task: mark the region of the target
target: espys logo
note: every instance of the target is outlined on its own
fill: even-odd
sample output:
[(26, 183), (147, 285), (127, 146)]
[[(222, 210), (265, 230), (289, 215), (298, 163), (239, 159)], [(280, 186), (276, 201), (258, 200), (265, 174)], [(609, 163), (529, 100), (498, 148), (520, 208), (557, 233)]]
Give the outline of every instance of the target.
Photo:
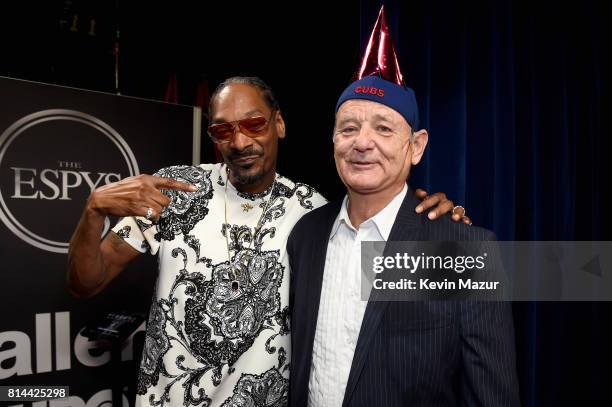
[[(68, 241), (75, 226), (88, 196), (96, 188), (123, 178), (139, 174), (138, 164), (129, 146), (116, 130), (100, 119), (79, 111), (62, 109), (52, 109), (29, 114), (10, 125), (0, 136), (0, 218), (7, 228), (24, 241), (40, 249), (57, 253), (68, 253)], [(110, 223), (107, 218), (104, 233), (108, 230)]]

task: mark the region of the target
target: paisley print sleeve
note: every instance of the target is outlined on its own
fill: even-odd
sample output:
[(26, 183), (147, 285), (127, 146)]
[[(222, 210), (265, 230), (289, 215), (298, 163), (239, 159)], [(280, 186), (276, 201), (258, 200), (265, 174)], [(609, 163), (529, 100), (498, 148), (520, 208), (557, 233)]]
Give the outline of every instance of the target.
[(142, 222), (139, 217), (125, 217), (120, 219), (118, 223), (111, 229), (127, 243), (139, 252), (144, 253), (148, 251), (152, 254), (156, 254), (159, 246), (159, 242), (154, 241), (152, 233), (147, 233), (147, 229), (151, 229), (152, 225), (144, 217)]

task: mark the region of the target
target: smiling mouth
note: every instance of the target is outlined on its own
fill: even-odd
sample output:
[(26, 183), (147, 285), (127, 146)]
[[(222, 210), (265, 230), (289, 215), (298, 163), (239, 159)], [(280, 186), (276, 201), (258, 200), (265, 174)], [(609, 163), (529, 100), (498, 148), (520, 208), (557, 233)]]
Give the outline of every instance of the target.
[(252, 164), (256, 161), (259, 156), (255, 155), (250, 155), (252, 156), (247, 156), (238, 158), (232, 161), (234, 162), (234, 163), (242, 166), (244, 165), (248, 165)]
[(354, 162), (350, 162), (350, 166), (351, 165), (357, 168), (368, 168), (376, 164), (373, 162), (356, 162), (352, 161)]

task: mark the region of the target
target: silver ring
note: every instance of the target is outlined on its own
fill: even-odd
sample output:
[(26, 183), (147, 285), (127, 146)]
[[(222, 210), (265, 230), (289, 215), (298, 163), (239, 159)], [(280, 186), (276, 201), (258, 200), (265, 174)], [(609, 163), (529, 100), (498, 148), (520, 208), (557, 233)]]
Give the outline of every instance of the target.
[(465, 217), (466, 215), (466, 211), (464, 207), (460, 205), (457, 205), (453, 207), (452, 212), (453, 216), (455, 214), (455, 210), (458, 208), (464, 209), (463, 210), (463, 215), (462, 213), (461, 217)]
[(154, 212), (152, 208), (148, 206), (147, 211), (145, 218), (148, 220), (151, 220), (152, 217)]

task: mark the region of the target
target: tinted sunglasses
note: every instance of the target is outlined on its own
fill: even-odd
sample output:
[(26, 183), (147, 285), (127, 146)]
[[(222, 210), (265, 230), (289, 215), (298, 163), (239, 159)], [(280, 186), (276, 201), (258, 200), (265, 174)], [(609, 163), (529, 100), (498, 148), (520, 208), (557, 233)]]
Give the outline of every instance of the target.
[(218, 144), (224, 144), (230, 142), (235, 135), (238, 126), (243, 134), (249, 137), (257, 137), (267, 130), (268, 125), (275, 111), (273, 110), (268, 120), (262, 116), (251, 117), (236, 121), (213, 124), (208, 127), (207, 131), (211, 139)]

